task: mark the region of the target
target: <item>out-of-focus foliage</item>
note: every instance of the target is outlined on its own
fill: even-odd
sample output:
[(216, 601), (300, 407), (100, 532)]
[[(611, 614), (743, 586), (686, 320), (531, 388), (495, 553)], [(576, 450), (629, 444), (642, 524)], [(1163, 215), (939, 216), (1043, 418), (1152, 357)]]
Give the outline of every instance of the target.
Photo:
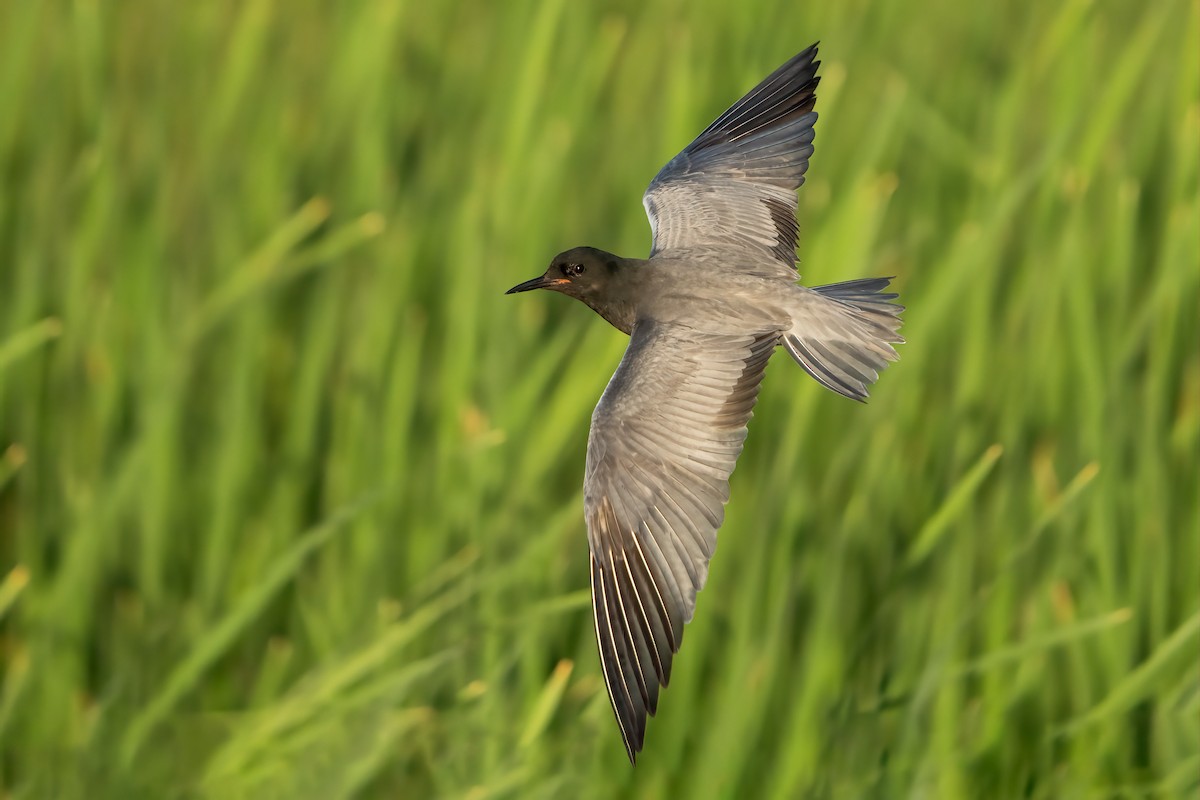
[[(1184, 797), (1200, 785), (1200, 520), (1196, 493), (1200, 420), (1200, 200), (1200, 16), (1195, 2), (931, 3), (432, 3), (219, 1), (200, 3), (0, 3), (0, 795), (8, 797), (964, 797)], [(649, 248), (640, 194), (657, 169), (726, 106), (782, 61), (819, 37), (824, 61), (815, 156), (800, 201), (802, 272), (810, 283), (891, 274), (906, 303), (906, 345), (865, 408), (823, 390), (783, 357), (770, 367), (710, 576), (637, 769), (628, 767), (600, 680), (591, 627), (580, 489), (588, 420), (625, 340), (581, 306), (556, 295), (502, 296), (564, 248), (586, 243), (636, 257)]]

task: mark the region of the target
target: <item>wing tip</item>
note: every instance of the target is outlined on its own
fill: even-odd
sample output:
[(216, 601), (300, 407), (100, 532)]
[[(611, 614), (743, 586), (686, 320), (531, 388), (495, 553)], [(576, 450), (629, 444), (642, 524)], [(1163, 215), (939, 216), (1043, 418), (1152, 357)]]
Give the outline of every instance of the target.
[[(617, 633), (612, 628), (612, 616), (609, 608), (604, 565), (593, 551), (590, 555), (590, 566), (593, 596), (593, 608), (596, 638), (606, 691), (631, 765), (636, 765), (636, 754), (642, 750), (646, 727), (646, 715), (644, 710), (637, 707), (620, 663), (622, 642), (617, 642)], [(611, 648), (611, 652), (606, 651), (606, 646)]]

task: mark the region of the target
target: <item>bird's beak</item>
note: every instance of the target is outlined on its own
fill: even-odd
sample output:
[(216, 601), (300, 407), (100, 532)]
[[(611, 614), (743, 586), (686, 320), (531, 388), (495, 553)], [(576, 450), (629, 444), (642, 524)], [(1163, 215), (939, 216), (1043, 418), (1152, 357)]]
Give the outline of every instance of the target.
[(551, 278), (543, 275), (514, 286), (504, 294), (509, 294), (518, 293), (543, 288), (552, 289), (570, 282), (567, 278)]

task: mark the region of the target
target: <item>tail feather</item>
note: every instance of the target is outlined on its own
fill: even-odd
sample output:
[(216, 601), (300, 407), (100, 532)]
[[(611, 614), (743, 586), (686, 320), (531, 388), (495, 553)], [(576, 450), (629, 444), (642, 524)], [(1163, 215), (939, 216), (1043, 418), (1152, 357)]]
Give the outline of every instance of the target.
[(878, 372), (899, 357), (892, 345), (905, 342), (898, 332), (901, 324), (899, 315), (905, 307), (891, 302), (898, 294), (884, 292), (890, 282), (890, 278), (873, 278), (850, 281), (802, 290), (799, 303), (793, 311), (792, 327), (783, 337), (784, 346), (801, 367), (825, 387), (852, 399), (863, 401), (868, 397), (867, 386), (878, 378)]

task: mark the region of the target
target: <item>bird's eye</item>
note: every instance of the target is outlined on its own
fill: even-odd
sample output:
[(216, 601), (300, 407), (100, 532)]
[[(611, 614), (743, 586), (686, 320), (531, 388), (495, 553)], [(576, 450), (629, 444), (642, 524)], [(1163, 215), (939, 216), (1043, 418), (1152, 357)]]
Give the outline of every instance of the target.
[(584, 273), (585, 269), (584, 265), (580, 264), (572, 264), (567, 268), (572, 276), (577, 276)]

